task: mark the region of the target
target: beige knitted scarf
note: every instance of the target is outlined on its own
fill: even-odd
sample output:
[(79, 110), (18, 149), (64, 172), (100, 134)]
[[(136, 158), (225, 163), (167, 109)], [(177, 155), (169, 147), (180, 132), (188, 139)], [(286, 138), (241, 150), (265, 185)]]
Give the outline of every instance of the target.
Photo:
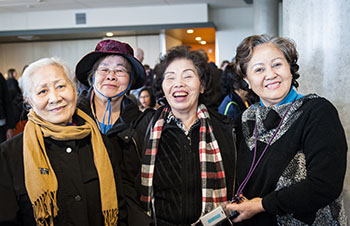
[(106, 226), (117, 225), (118, 213), (118, 207), (117, 194), (112, 166), (106, 149), (99, 131), (94, 121), (89, 116), (79, 109), (76, 112), (79, 117), (85, 120), (85, 124), (80, 126), (63, 126), (50, 123), (42, 119), (31, 109), (28, 115), (28, 122), (25, 127), (23, 141), (24, 139), (23, 150), (25, 181), (26, 188), (33, 207), (34, 216), (38, 226), (44, 226), (48, 225), (53, 226), (53, 218), (57, 216), (59, 210), (57, 204), (56, 195), (58, 187), (57, 179), (51, 165), (44, 146), (44, 137), (49, 137), (56, 140), (68, 140), (81, 139), (91, 134), (91, 140), (95, 165), (98, 174), (100, 187), (101, 204)]

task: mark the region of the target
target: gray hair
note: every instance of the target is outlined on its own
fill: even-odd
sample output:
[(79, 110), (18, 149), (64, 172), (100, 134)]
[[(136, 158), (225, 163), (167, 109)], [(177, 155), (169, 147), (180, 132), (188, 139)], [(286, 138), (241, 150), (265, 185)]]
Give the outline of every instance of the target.
[(75, 89), (75, 77), (71, 70), (70, 69), (67, 64), (60, 59), (55, 57), (51, 57), (53, 58), (43, 58), (36, 61), (30, 64), (25, 70), (19, 82), (19, 85), (22, 91), (24, 100), (28, 98), (30, 94), (31, 82), (32, 77), (35, 76), (36, 72), (43, 67), (51, 65), (54, 65), (59, 67), (62, 68), (66, 76), (70, 82), (73, 88)]

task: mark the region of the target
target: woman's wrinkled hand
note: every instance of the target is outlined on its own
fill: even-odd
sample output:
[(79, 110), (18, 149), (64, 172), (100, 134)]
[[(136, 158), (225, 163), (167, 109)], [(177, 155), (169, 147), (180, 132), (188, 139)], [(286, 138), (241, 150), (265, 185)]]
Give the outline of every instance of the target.
[(259, 197), (248, 200), (249, 199), (246, 199), (242, 200), (242, 202), (238, 204), (237, 203), (227, 204), (225, 208), (231, 211), (236, 211), (240, 214), (237, 217), (232, 220), (232, 221), (236, 223), (244, 220), (252, 218), (255, 215), (261, 212), (265, 211), (262, 204), (262, 198)]

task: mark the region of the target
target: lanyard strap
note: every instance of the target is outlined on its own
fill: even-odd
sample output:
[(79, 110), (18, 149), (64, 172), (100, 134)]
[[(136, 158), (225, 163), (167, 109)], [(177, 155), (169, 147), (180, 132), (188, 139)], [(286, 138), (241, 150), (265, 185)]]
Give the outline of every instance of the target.
[(257, 123), (255, 120), (255, 126), (254, 130), (255, 142), (254, 152), (253, 159), (251, 166), (246, 177), (241, 184), (238, 189), (236, 193), (235, 197), (239, 197), (241, 195), (244, 188), (248, 182), (260, 161), (265, 153), (269, 147), (273, 139), (274, 139), (282, 124), (284, 119), (289, 111), (292, 105), (295, 101), (295, 98), (292, 103), (291, 103), (281, 119), (277, 128), (273, 135), (268, 142), (260, 156), (256, 162), (255, 164), (255, 161), (257, 149), (257, 135), (258, 137), (257, 130)]
[[(128, 86), (125, 90), (118, 94), (112, 97), (108, 97), (104, 95), (97, 89), (95, 85), (95, 81), (94, 76), (92, 77), (94, 90), (95, 90), (102, 96), (108, 99), (108, 100), (105, 112), (104, 113), (102, 124), (103, 128), (104, 126), (106, 131), (107, 131), (107, 129), (111, 124), (111, 110), (112, 108), (111, 103), (111, 99), (114, 98), (118, 97), (122, 95), (128, 91), (131, 85), (132, 81), (132, 77), (131, 75), (129, 81)], [(106, 126), (105, 121), (107, 110), (109, 114), (108, 119), (107, 125)], [(99, 124), (98, 122), (97, 124)]]

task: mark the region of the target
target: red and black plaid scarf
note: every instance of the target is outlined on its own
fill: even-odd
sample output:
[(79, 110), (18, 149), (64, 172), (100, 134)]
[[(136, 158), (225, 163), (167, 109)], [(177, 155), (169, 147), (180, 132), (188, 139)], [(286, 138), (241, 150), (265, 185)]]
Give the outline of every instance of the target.
[[(199, 150), (202, 186), (202, 214), (205, 214), (218, 206), (227, 200), (227, 193), (224, 169), (219, 147), (216, 139), (214, 135), (212, 127), (209, 123), (209, 113), (204, 105), (198, 105), (197, 116), (200, 121), (199, 144)], [(158, 150), (159, 141), (161, 136), (163, 126), (170, 112), (170, 108), (166, 107), (162, 111), (159, 118), (155, 123), (151, 131), (144, 158), (143, 159), (141, 171), (141, 200), (145, 205), (149, 214), (151, 213), (150, 203), (153, 196), (153, 179), (156, 157)]]

